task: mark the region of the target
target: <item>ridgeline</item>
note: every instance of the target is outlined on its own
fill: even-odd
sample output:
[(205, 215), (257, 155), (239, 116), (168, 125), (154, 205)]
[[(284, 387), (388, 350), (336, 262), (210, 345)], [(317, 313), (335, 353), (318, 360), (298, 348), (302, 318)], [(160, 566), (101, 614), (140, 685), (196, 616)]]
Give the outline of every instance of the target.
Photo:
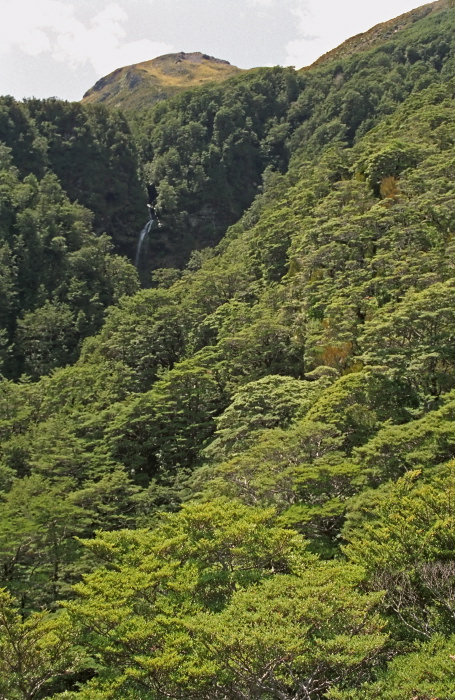
[(222, 82), (233, 76), (245, 72), (226, 61), (198, 52), (188, 53), (181, 52), (174, 54), (168, 54), (148, 61), (117, 69), (101, 79), (85, 93), (81, 103), (102, 103), (107, 106), (127, 110), (137, 110), (151, 107), (157, 102), (167, 99), (183, 91), (211, 82)]

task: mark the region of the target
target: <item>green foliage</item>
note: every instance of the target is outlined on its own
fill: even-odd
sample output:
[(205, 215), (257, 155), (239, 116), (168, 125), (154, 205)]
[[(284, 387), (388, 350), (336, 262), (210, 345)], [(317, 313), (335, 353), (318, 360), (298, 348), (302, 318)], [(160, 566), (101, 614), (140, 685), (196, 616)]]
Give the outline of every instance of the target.
[(65, 584), (65, 566), (76, 559), (74, 535), (84, 531), (84, 520), (89, 516), (67, 497), (65, 493), (74, 488), (74, 481), (60, 479), (56, 486), (36, 474), (17, 481), (3, 500), (0, 538), (2, 567), (4, 572), (4, 581), (21, 601), (22, 608), (26, 610), (37, 607), (44, 602), (48, 604), (55, 602)]
[[(453, 545), (453, 463), (449, 463), (448, 474), (431, 483), (419, 483), (419, 472), (410, 472), (395, 483), (389, 484), (374, 492), (367, 492), (354, 500), (353, 506), (352, 523), (349, 519), (344, 534), (351, 541), (346, 550), (350, 559), (370, 569), (390, 567), (406, 570), (418, 561), (428, 561), (449, 555)], [(355, 516), (359, 514), (359, 509), (363, 516), (357, 524)]]
[(370, 483), (375, 485), (390, 479), (396, 479), (408, 471), (419, 469), (428, 470), (454, 457), (453, 444), (453, 419), (454, 411), (453, 394), (449, 393), (446, 398), (447, 403), (441, 409), (430, 412), (422, 418), (401, 426), (385, 426), (366, 444), (355, 451), (356, 460), (360, 462), (365, 470), (365, 474)]
[(2, 297), (0, 321), (3, 335), (3, 374), (16, 377), (24, 371), (36, 379), (56, 367), (73, 362), (77, 357), (82, 339), (98, 330), (102, 324), (104, 309), (125, 294), (133, 294), (138, 288), (137, 277), (132, 267), (112, 253), (112, 245), (106, 236), (95, 237), (91, 228), (91, 213), (78, 204), (71, 204), (55, 175), (47, 174), (39, 181), (32, 174), (20, 181), (15, 168), (2, 171), (2, 229), (0, 235), (0, 264), (2, 272)]
[(74, 362), (77, 358), (76, 352), (78, 335), (76, 321), (70, 308), (67, 304), (53, 304), (48, 301), (36, 310), (25, 315), (18, 323), (16, 335), (17, 341), (17, 351), (25, 357), (24, 366), (25, 373), (35, 379), (50, 372), (53, 368)]
[(205, 455), (212, 458), (219, 459), (242, 452), (255, 440), (257, 432), (277, 427), (286, 428), (296, 418), (302, 417), (310, 408), (325, 386), (325, 381), (306, 382), (278, 375), (269, 375), (255, 382), (251, 382), (241, 387), (234, 396), (233, 400), (226, 410), (216, 420), (217, 429), (215, 439), (205, 451)]
[[(43, 176), (44, 172), (46, 144), (40, 137), (36, 128), (29, 118), (25, 105), (17, 102), (11, 97), (0, 97), (0, 142), (9, 148), (10, 157), (23, 176), (32, 173)], [(3, 155), (2, 169), (6, 165)]]
[(303, 419), (286, 431), (275, 428), (252, 435), (251, 446), (240, 453), (213, 467), (205, 467), (195, 472), (192, 489), (201, 497), (210, 499), (221, 493), (229, 497), (237, 498), (250, 505), (272, 505), (277, 509), (282, 523), (300, 529), (310, 540), (313, 548), (325, 556), (333, 556), (346, 507), (346, 501), (358, 488), (359, 467), (344, 456), (341, 450), (342, 438), (337, 430), (332, 426)]
[(370, 364), (386, 364), (393, 372), (393, 376), (408, 379), (417, 389), (433, 398), (453, 388), (454, 359), (449, 338), (453, 336), (454, 322), (453, 310), (454, 304), (454, 283), (450, 280), (443, 283), (437, 283), (421, 291), (410, 290), (398, 305), (392, 303), (384, 306), (372, 321), (359, 341), (361, 348), (365, 350), (363, 357), (364, 361)]
[(4, 700), (33, 700), (43, 697), (43, 693), (52, 689), (56, 679), (72, 673), (82, 664), (83, 653), (74, 646), (74, 634), (65, 617), (58, 617), (36, 612), (24, 622), (13, 598), (6, 591), (0, 590), (0, 697)]
[[(345, 569), (342, 573), (334, 567), (314, 566), (298, 577), (279, 576), (265, 582), (255, 589), (237, 593), (219, 619), (200, 617), (190, 625), (190, 630), (200, 634), (208, 650), (208, 659), (215, 667), (211, 673), (211, 682), (222, 680), (222, 686), (215, 697), (223, 698), (228, 688), (238, 695), (252, 696), (263, 694), (313, 698), (318, 697), (331, 686), (336, 679), (362, 675), (371, 659), (382, 646), (385, 640), (379, 618), (369, 615), (369, 625), (364, 626), (365, 614), (378, 600), (373, 597), (361, 597), (355, 594), (352, 587), (355, 572)], [(338, 580), (336, 591), (332, 588), (334, 575)], [(353, 639), (349, 633), (353, 628), (357, 631)], [(209, 697), (207, 691), (198, 697)], [(313, 676), (317, 668), (317, 679)]]
[(308, 414), (309, 419), (333, 425), (345, 435), (345, 447), (348, 452), (355, 446), (366, 442), (386, 420), (396, 423), (404, 423), (411, 418), (410, 408), (417, 405), (416, 396), (404, 382), (398, 378), (390, 380), (381, 369), (371, 369), (347, 375), (341, 378), (323, 394)]
[(213, 418), (225, 406), (225, 396), (216, 368), (209, 355), (206, 361), (197, 357), (180, 363), (153, 386), (151, 390), (125, 405), (109, 428), (107, 436), (116, 459), (120, 459), (137, 478), (155, 476), (168, 477), (193, 466), (201, 449), (215, 429)]
[(436, 479), (431, 484), (418, 484), (419, 472), (411, 472), (394, 484), (385, 486), (377, 492), (361, 494), (353, 503), (344, 534), (349, 543), (344, 550), (351, 561), (365, 566), (368, 572), (371, 588), (378, 590), (387, 589), (386, 603), (387, 609), (401, 633), (428, 639), (436, 633), (453, 633), (455, 622), (453, 610), (454, 590), (454, 552), (455, 540), (453, 499), (454, 493), (453, 462), (447, 467), (447, 474)]
[[(453, 461), (454, 457), (453, 276), (455, 212), (453, 2), (413, 13), (385, 43), (366, 37), (368, 51), (351, 51), (297, 74), (291, 69), (263, 69), (187, 93), (133, 117), (136, 146), (121, 114), (48, 100), (20, 105), (9, 98), (0, 101), (0, 345), (4, 378), (0, 385), (0, 583), (17, 598), (21, 618), (5, 592), (0, 630), (0, 692), (5, 698), (128, 700), (173, 698), (287, 700), (383, 697), (428, 700), (450, 696), (454, 595)], [(153, 225), (143, 249), (155, 258), (154, 289), (138, 291), (138, 277), (130, 263), (116, 255), (105, 229), (130, 257), (145, 206), (137, 174), (139, 165), (163, 226)]]
[[(88, 543), (107, 564), (78, 587), (79, 599), (67, 604), (68, 612), (81, 631), (83, 641), (102, 661), (103, 669), (85, 691), (103, 697), (127, 697), (142, 688), (152, 697), (185, 693), (197, 698), (225, 697), (227, 692), (240, 696), (274, 694), (316, 697), (341, 677), (363, 673), (385, 642), (381, 621), (373, 611), (381, 596), (358, 594), (354, 588), (362, 574), (358, 569), (320, 564), (305, 553), (300, 540), (293, 532), (274, 526), (271, 512), (222, 502), (186, 507), (180, 514), (168, 517), (155, 532), (121, 533)], [(349, 632), (355, 628), (358, 636), (353, 639)], [(317, 681), (313, 676), (316, 669), (321, 670)]]
[(136, 489), (119, 469), (95, 481), (86, 480), (82, 488), (77, 489), (77, 480), (63, 477), (53, 480), (36, 473), (15, 481), (11, 489), (2, 499), (2, 511), (0, 523), (0, 558), (3, 582), (20, 600), (23, 613), (45, 606), (55, 606), (58, 600), (68, 595), (72, 584), (84, 568), (81, 558), (80, 546), (74, 537), (88, 535), (98, 528), (116, 529), (131, 523)]
[(403, 171), (416, 166), (420, 159), (418, 151), (415, 146), (397, 141), (389, 143), (384, 149), (371, 155), (365, 162), (355, 165), (366, 178), (368, 183), (375, 192), (376, 196), (380, 194), (380, 185), (388, 177), (398, 178)]
[(78, 103), (68, 103), (53, 99), (43, 100), (30, 99), (26, 101), (25, 108), (30, 120), (46, 145), (46, 164), (57, 176), (71, 201), (78, 201), (94, 213), (94, 226), (97, 233), (107, 232), (122, 252), (133, 255), (136, 233), (141, 228), (141, 211), (145, 213), (146, 198), (138, 178), (136, 149), (128, 126), (123, 116), (114, 111), (110, 112), (103, 105), (83, 106)]
[(168, 241), (159, 238), (151, 242), (150, 255), (154, 267), (170, 253), (174, 261), (180, 266), (188, 260), (192, 248), (199, 248), (217, 243), (230, 224), (234, 223), (251, 203), (258, 190), (262, 172), (269, 164), (280, 170), (287, 166), (288, 156), (284, 143), (287, 134), (286, 111), (299, 92), (299, 79), (294, 70), (275, 67), (270, 69), (260, 69), (231, 79), (222, 85), (213, 85), (187, 92), (159, 105), (153, 111), (140, 113), (133, 122), (148, 183), (157, 189), (157, 208), (163, 224), (169, 230)]
[(125, 298), (116, 306), (109, 310), (102, 331), (97, 339), (97, 344), (90, 347), (90, 354), (111, 360), (120, 361), (133, 370), (141, 380), (141, 386), (143, 390), (157, 380), (160, 371), (173, 368), (175, 364), (183, 355), (186, 341), (185, 333), (188, 321), (174, 296), (162, 290), (145, 290), (130, 298)]
[(381, 674), (380, 679), (374, 683), (363, 686), (360, 690), (343, 693), (335, 692), (330, 693), (329, 697), (334, 700), (368, 700), (380, 697), (386, 700), (401, 700), (408, 697), (415, 697), (419, 700), (430, 700), (437, 698), (452, 700), (454, 696), (455, 666), (453, 653), (455, 641), (453, 637), (447, 640), (441, 637), (436, 636), (432, 641), (422, 646), (414, 653), (399, 657), (392, 662), (386, 672)]

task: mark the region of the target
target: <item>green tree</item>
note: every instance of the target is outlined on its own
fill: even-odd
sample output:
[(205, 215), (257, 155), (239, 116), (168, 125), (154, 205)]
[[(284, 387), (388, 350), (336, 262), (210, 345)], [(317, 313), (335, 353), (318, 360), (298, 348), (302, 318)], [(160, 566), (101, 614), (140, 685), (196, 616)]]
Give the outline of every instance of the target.
[(205, 449), (204, 454), (213, 459), (220, 460), (243, 451), (255, 440), (257, 432), (277, 427), (286, 428), (293, 420), (303, 417), (309, 410), (328, 383), (324, 379), (311, 382), (278, 375), (270, 375), (242, 386), (235, 394), (231, 403), (220, 416), (215, 419), (217, 428), (214, 441)]
[(387, 609), (397, 628), (397, 634), (428, 640), (435, 633), (453, 633), (455, 628), (454, 605), (455, 590), (453, 584), (454, 567), (453, 562), (455, 539), (453, 499), (454, 485), (452, 471), (454, 463), (449, 463), (445, 474), (429, 483), (419, 483), (419, 472), (411, 472), (394, 484), (387, 484), (378, 491), (364, 492), (354, 501), (349, 510), (344, 536), (349, 541), (344, 551), (350, 561), (365, 566), (371, 588), (387, 591), (385, 601)]
[(453, 387), (453, 347), (451, 339), (453, 332), (453, 302), (454, 292), (453, 281), (432, 285), (421, 291), (411, 290), (398, 305), (392, 303), (383, 308), (367, 326), (360, 342), (364, 351), (363, 359), (370, 364), (380, 364), (390, 367), (392, 376), (400, 375), (410, 379), (416, 388), (428, 396), (435, 398)]
[(381, 622), (374, 610), (382, 595), (363, 595), (354, 589), (363, 577), (360, 568), (320, 563), (304, 551), (303, 542), (291, 531), (275, 526), (272, 511), (248, 508), (226, 500), (202, 505), (187, 506), (178, 514), (169, 517), (154, 531), (105, 535), (87, 544), (106, 563), (77, 587), (79, 598), (67, 604), (69, 614), (79, 629), (84, 646), (102, 661), (98, 676), (83, 689), (78, 697), (133, 697), (142, 690), (150, 697), (180, 697), (182, 692), (197, 698), (266, 696), (281, 698), (319, 698), (333, 683), (366, 673), (386, 641)]
[(154, 385), (152, 389), (123, 406), (107, 431), (107, 440), (111, 447), (114, 458), (120, 460), (139, 480), (156, 476), (161, 478), (174, 477), (177, 473), (194, 467), (201, 450), (215, 430), (214, 418), (226, 405), (226, 397), (216, 362), (216, 356), (200, 353), (192, 358), (179, 363)]
[(56, 679), (72, 675), (83, 662), (83, 652), (75, 646), (75, 637), (71, 627), (63, 616), (52, 616), (45, 612), (34, 613), (24, 621), (13, 598), (4, 590), (0, 590), (0, 699), (5, 700), (33, 700), (48, 696), (47, 691), (51, 690)]
[(312, 548), (325, 556), (332, 556), (337, 549), (340, 530), (348, 500), (359, 488), (359, 466), (345, 457), (341, 450), (343, 440), (338, 431), (332, 426), (303, 419), (286, 431), (276, 428), (259, 433), (249, 449), (215, 466), (203, 467), (196, 471), (192, 480), (192, 492), (203, 498), (212, 498), (219, 494), (237, 498), (250, 505), (273, 506), (280, 515), (280, 522), (296, 528), (308, 537)]
[(24, 359), (24, 372), (34, 379), (46, 374), (56, 367), (74, 362), (77, 357), (77, 343), (78, 337), (75, 317), (67, 304), (53, 303), (47, 301), (42, 307), (25, 315), (23, 319), (18, 321), (17, 340), (17, 350)]
[(359, 690), (353, 689), (343, 692), (330, 692), (329, 697), (334, 700), (372, 700), (379, 697), (389, 700), (399, 700), (410, 697), (415, 697), (421, 700), (436, 698), (451, 700), (455, 697), (455, 669), (454, 654), (455, 640), (453, 636), (448, 639), (436, 635), (431, 641), (422, 645), (412, 653), (400, 656), (391, 662), (387, 670), (379, 674), (379, 678), (376, 682), (362, 686)]

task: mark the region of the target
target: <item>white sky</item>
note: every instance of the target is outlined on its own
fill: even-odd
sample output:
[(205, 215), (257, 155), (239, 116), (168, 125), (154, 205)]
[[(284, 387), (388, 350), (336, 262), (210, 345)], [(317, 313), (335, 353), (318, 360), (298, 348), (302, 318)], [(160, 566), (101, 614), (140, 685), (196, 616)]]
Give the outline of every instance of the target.
[(423, 4), (417, 0), (279, 0), (0, 0), (0, 94), (11, 94), (17, 98), (54, 96), (75, 101), (101, 77), (119, 67), (151, 59), (164, 53), (201, 51), (229, 61), (242, 68), (277, 65), (293, 65), (299, 68), (310, 63), (351, 36)]

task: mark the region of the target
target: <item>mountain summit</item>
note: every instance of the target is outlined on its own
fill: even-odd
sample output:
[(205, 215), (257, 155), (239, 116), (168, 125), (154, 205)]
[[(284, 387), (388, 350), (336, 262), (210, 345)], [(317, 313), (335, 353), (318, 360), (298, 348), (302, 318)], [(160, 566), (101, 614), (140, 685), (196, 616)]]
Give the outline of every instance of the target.
[(120, 107), (124, 109), (136, 109), (150, 106), (179, 92), (209, 82), (221, 82), (242, 72), (242, 69), (233, 66), (228, 61), (216, 58), (200, 52), (185, 53), (181, 52), (161, 56), (148, 61), (117, 69), (101, 79), (89, 90), (85, 94), (82, 103), (101, 102), (112, 107)]

